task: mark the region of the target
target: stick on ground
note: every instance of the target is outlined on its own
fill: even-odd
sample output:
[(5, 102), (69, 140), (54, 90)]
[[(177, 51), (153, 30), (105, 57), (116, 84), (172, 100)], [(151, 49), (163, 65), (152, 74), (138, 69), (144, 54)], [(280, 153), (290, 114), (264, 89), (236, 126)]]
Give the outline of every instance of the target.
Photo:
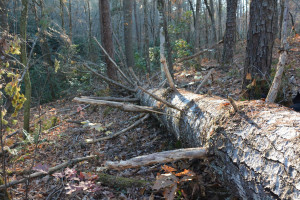
[[(70, 160), (54, 167), (48, 169), (50, 170), (46, 173), (47, 172), (36, 172), (32, 174), (30, 174), (27, 178), (23, 178), (19, 180), (12, 181), (8, 183), (7, 183), (6, 187), (10, 187), (20, 183), (22, 183), (28, 180), (29, 179), (36, 178), (42, 176), (49, 175), (61, 169), (73, 164), (87, 160), (89, 160), (97, 157), (93, 155), (91, 156), (83, 157)], [(0, 185), (0, 189), (4, 189), (5, 187), (5, 185)]]
[(110, 136), (100, 138), (98, 139), (93, 140), (91, 139), (87, 139), (86, 142), (88, 144), (90, 144), (105, 140), (111, 139), (116, 137), (134, 128), (140, 124), (150, 116), (151, 115), (147, 114), (145, 116), (134, 123), (128, 127), (116, 133), (112, 134), (108, 135)]

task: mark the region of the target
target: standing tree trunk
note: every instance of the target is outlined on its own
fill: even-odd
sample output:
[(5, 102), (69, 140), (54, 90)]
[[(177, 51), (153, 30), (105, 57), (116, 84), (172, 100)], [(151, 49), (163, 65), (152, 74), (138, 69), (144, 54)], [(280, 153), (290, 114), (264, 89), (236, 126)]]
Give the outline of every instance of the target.
[(69, 0), (69, 37), (72, 44), (72, 38), (73, 40), (72, 35), (73, 37), (72, 30), (72, 0)]
[(146, 63), (146, 67), (149, 74), (150, 74), (151, 69), (150, 68), (150, 64), (149, 47), (149, 37), (148, 26), (149, 28), (148, 21), (148, 8), (147, 1), (149, 0), (143, 0), (144, 14), (144, 35), (145, 39), (144, 46), (144, 52)]
[(167, 18), (165, 13), (166, 9), (164, 0), (158, 0), (158, 9), (160, 13), (161, 17), (160, 22), (162, 23), (164, 35), (165, 41), (165, 45), (167, 53), (167, 59), (168, 67), (171, 74), (173, 77), (173, 68), (172, 53), (170, 40), (168, 32)]
[(7, 7), (7, 0), (0, 0), (0, 19), (1, 27), (1, 31), (9, 33), (9, 28), (7, 16), (8, 12)]
[(218, 32), (218, 40), (221, 40), (222, 38), (222, 31), (223, 33), (222, 28), (222, 0), (218, 0), (218, 27), (219, 25)]
[[(20, 54), (21, 63), (25, 66), (27, 66), (27, 53), (26, 49), (27, 29), (28, 7), (28, 1), (30, 0), (22, 0), (22, 8), (20, 22), (20, 36), (22, 40), (21, 47), (21, 56)], [(25, 84), (25, 96), (26, 100), (24, 104), (24, 121), (23, 128), (29, 133), (30, 116), (31, 93), (31, 87), (30, 74), (28, 69), (27, 71), (24, 78)]]
[[(110, 7), (109, 0), (99, 0), (99, 5), (100, 19), (102, 40), (103, 46), (112, 59), (114, 59), (114, 54), (113, 35), (111, 23), (110, 11)], [(108, 56), (105, 55), (105, 60), (107, 67), (107, 75), (110, 79), (115, 80), (117, 80), (117, 74), (116, 69), (114, 65), (110, 60)]]
[(282, 32), (281, 47), (282, 51), (280, 53), (279, 61), (277, 66), (277, 70), (271, 87), (269, 91), (268, 95), (266, 99), (266, 102), (271, 102), (271, 103), (275, 102), (281, 83), (281, 81), (285, 65), (286, 65), (287, 52), (288, 48), (287, 35), (287, 28), (289, 8), (289, 1), (287, 0), (285, 0), (284, 5), (284, 12), (283, 17)]
[(246, 55), (244, 70), (243, 87), (244, 89), (248, 88), (248, 96), (252, 98), (261, 98), (262, 95), (266, 95), (268, 91), (267, 83), (270, 79), (270, 75), (272, 60), (272, 52), (273, 46), (277, 31), (277, 27), (278, 23), (277, 18), (277, 0), (252, 0), (250, 7), (250, 19), (247, 42)]
[(132, 25), (133, 27), (132, 19), (132, 15), (133, 7), (132, 0), (124, 0), (123, 3), (124, 24), (124, 34), (125, 50), (125, 54), (126, 58), (127, 66), (133, 68), (135, 64), (134, 63), (134, 55), (133, 44), (133, 40)]
[(136, 33), (137, 45), (137, 49), (140, 50), (141, 45), (140, 32), (138, 24), (139, 24), (138, 21), (138, 15), (137, 11), (138, 12), (136, 4), (136, 1), (134, 0), (133, 4), (134, 6), (134, 17), (135, 21)]
[(198, 52), (200, 48), (200, 16), (201, 4), (201, 0), (197, 0), (196, 3), (196, 12), (195, 16), (196, 14), (195, 25), (195, 52)]
[(279, 26), (279, 32), (278, 30), (279, 34), (279, 38), (281, 41), (282, 26), (283, 22), (283, 18), (284, 8), (285, 0), (280, 0), (280, 11)]
[(237, 4), (238, 0), (227, 0), (227, 11), (226, 28), (224, 38), (224, 46), (223, 50), (222, 63), (225, 64), (229, 64), (233, 62), (233, 55), (235, 46), (235, 42), (236, 20), (236, 16)]
[(63, 32), (65, 31), (64, 16), (64, 0), (60, 0), (60, 10), (61, 24)]
[(216, 28), (214, 16), (214, 9), (213, 2), (214, 1), (210, 0), (210, 4), (209, 6), (207, 0), (204, 0), (205, 4), (209, 14), (211, 20), (212, 26), (213, 37), (212, 38), (213, 43), (215, 43), (217, 40)]

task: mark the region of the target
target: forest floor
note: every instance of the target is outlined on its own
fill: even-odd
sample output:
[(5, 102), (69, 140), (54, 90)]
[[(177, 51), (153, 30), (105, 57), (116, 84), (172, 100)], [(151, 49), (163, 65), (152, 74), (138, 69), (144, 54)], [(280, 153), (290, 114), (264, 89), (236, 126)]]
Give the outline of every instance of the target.
[[(105, 161), (112, 161), (125, 160), (136, 156), (174, 149), (181, 147), (181, 143), (166, 131), (156, 120), (149, 118), (137, 127), (113, 139), (90, 144), (85, 143), (86, 139), (98, 138), (114, 133), (127, 127), (141, 117), (133, 113), (126, 113), (114, 108), (91, 106), (86, 109), (84, 105), (74, 102), (70, 97), (60, 100), (32, 108), (31, 132), (35, 135), (39, 135), (40, 144), (36, 145), (32, 141), (38, 138), (27, 137), (27, 144), (22, 144), (22, 131), (6, 139), (5, 144), (9, 146), (20, 144), (12, 154), (7, 155), (7, 162), (8, 182), (23, 178), (27, 175), (37, 171), (45, 171), (62, 163), (77, 158), (96, 154), (98, 158), (69, 165), (67, 169), (61, 169), (54, 174), (40, 177), (11, 187), (9, 191), (13, 199), (24, 199), (27, 193), (29, 199), (164, 199), (161, 191), (151, 189), (158, 175), (168, 173), (172, 166), (178, 174), (186, 169), (193, 171), (196, 175), (192, 181), (188, 181), (178, 186), (177, 199), (204, 199), (216, 200), (231, 197), (218, 180), (218, 176), (209, 169), (209, 160), (184, 160), (166, 164), (167, 166), (159, 164), (137, 169), (128, 169), (120, 171), (103, 169)], [(196, 71), (194, 67), (190, 67), (182, 64), (175, 67), (175, 78), (177, 85), (193, 91), (196, 87), (198, 82), (204, 77), (211, 67), (216, 67), (216, 71), (205, 87), (200, 92), (204, 94), (209, 93), (223, 97), (232, 96), (239, 100), (241, 81), (241, 77), (244, 54), (239, 52), (235, 57), (235, 65), (229, 70), (225, 71), (219, 68), (216, 60), (204, 58), (201, 62), (201, 68)], [(287, 74), (290, 80), (293, 74), (295, 78), (294, 84), (300, 86), (300, 52), (291, 52), (289, 56), (289, 61)], [(129, 186), (125, 187), (114, 182), (97, 181), (102, 173), (108, 174), (117, 179), (121, 177), (132, 179), (131, 185), (138, 180), (144, 180), (150, 183), (146, 186), (140, 187)], [(22, 115), (20, 115), (15, 129), (22, 127)], [(243, 41), (236, 51), (241, 52), (246, 47)], [(278, 60), (278, 53), (274, 54), (274, 67)], [(300, 50), (296, 42), (293, 48)]]

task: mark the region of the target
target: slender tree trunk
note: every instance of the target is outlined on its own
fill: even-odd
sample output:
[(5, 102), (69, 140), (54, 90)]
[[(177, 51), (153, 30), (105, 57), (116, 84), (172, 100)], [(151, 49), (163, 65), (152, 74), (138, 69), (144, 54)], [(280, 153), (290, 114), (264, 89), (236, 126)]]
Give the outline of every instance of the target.
[(163, 24), (163, 29), (165, 40), (165, 45), (167, 53), (167, 61), (169, 69), (170, 72), (173, 77), (173, 68), (172, 53), (170, 40), (168, 31), (167, 18), (165, 12), (166, 11), (165, 4), (164, 0), (158, 0), (158, 8), (161, 15), (161, 19), (160, 19)]
[(196, 3), (196, 13), (195, 28), (195, 52), (199, 51), (200, 47), (200, 16), (201, 4), (201, 0), (197, 0)]
[(218, 27), (219, 25), (218, 32), (218, 40), (221, 40), (222, 38), (222, 31), (223, 33), (222, 28), (222, 0), (218, 0)]
[(144, 14), (144, 34), (145, 38), (144, 47), (144, 52), (146, 63), (146, 67), (149, 74), (150, 74), (150, 65), (149, 48), (149, 33), (148, 26), (149, 28), (148, 19), (148, 5), (147, 1), (149, 0), (143, 0)]
[(132, 26), (133, 26), (132, 19), (133, 4), (133, 0), (125, 0), (124, 2), (123, 0), (123, 5), (124, 23), (124, 36), (125, 48), (125, 52), (127, 65), (129, 68), (135, 66), (134, 61), (133, 39)]
[(224, 46), (223, 50), (222, 63), (224, 64), (228, 64), (233, 62), (233, 56), (235, 44), (235, 38), (236, 22), (236, 18), (237, 4), (238, 0), (227, 0), (227, 11), (226, 28), (224, 38)]
[[(266, 95), (268, 90), (267, 83), (270, 79), (271, 66), (272, 62), (272, 51), (277, 31), (278, 20), (277, 13), (277, 0), (252, 0), (250, 7), (250, 22), (249, 26), (247, 43), (246, 54), (246, 58), (244, 70), (243, 88), (246, 89), (248, 85), (249, 92), (249, 96), (256, 98), (261, 98), (261, 94)], [(251, 90), (249, 88), (249, 84), (253, 82)]]
[(89, 56), (92, 61), (94, 61), (97, 59), (94, 59), (94, 55), (93, 51), (94, 51), (93, 47), (92, 38), (92, 24), (91, 15), (90, 0), (87, 0), (87, 4), (88, 20), (88, 38), (89, 46), (88, 44), (89, 48)]
[[(165, 57), (164, 53), (165, 51), (165, 35), (163, 33), (163, 28), (164, 24), (163, 19), (163, 4), (161, 4), (160, 0), (159, 0), (157, 6), (158, 6), (159, 14), (159, 20), (160, 36), (160, 60), (162, 61)], [(160, 62), (161, 76), (162, 79), (160, 80), (164, 81), (166, 77), (164, 70), (164, 67), (163, 62)]]
[(279, 34), (279, 39), (281, 40), (282, 27), (283, 21), (284, 8), (285, 0), (280, 0), (280, 11), (279, 26), (279, 32), (278, 30)]
[(213, 2), (214, 1), (210, 0), (209, 4), (210, 2), (210, 6), (207, 1), (208, 0), (204, 0), (206, 7), (208, 11), (208, 13), (210, 17), (212, 25), (212, 29), (213, 35), (212, 40), (214, 44), (217, 40), (216, 28), (214, 16), (214, 9)]
[(69, 37), (72, 44), (73, 37), (72, 30), (72, 0), (69, 0)]
[[(21, 56), (20, 54), (21, 64), (22, 62), (24, 66), (27, 66), (27, 53), (26, 48), (27, 32), (27, 28), (28, 8), (28, 1), (30, 0), (22, 0), (22, 7), (20, 23), (20, 36), (22, 40), (21, 47)], [(31, 87), (30, 74), (28, 69), (27, 71), (24, 78), (25, 84), (25, 96), (26, 100), (24, 104), (24, 122), (23, 127), (28, 133), (29, 131), (30, 117), (31, 94)]]
[[(110, 56), (110, 57), (114, 59), (114, 54), (113, 35), (111, 22), (110, 11), (110, 7), (109, 0), (99, 0), (100, 21), (101, 27), (102, 42), (105, 49)], [(117, 80), (117, 74), (116, 69), (112, 62), (110, 61), (109, 57), (105, 55), (105, 60), (107, 67), (107, 76), (111, 79), (113, 80)]]
[(205, 27), (205, 47), (207, 48), (209, 44), (209, 35), (208, 37), (209, 33), (208, 24), (207, 13), (208, 12), (204, 11), (204, 15)]
[(1, 27), (1, 31), (9, 33), (9, 28), (7, 16), (8, 15), (7, 4), (8, 3), (7, 0), (0, 0), (0, 19)]
[(141, 45), (140, 32), (138, 24), (139, 24), (138, 21), (138, 15), (139, 17), (138, 12), (136, 2), (135, 0), (133, 1), (134, 9), (134, 17), (135, 21), (136, 33), (137, 45), (137, 49), (140, 50)]
[(60, 12), (61, 22), (62, 30), (65, 31), (64, 16), (64, 0), (60, 0)]
[(281, 83), (282, 77), (286, 63), (288, 46), (287, 37), (287, 26), (289, 14), (289, 2), (290, 1), (286, 0), (284, 2), (283, 22), (282, 27), (282, 32), (281, 47), (282, 51), (280, 52), (279, 61), (277, 66), (277, 70), (271, 87), (269, 91), (268, 95), (266, 99), (266, 102), (271, 102), (271, 103), (275, 102)]

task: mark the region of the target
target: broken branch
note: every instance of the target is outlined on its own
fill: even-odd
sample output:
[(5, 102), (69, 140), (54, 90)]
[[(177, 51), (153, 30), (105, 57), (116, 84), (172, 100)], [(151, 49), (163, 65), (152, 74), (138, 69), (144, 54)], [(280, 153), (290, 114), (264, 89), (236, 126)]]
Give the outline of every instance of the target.
[(121, 170), (129, 168), (138, 168), (143, 166), (152, 165), (150, 164), (164, 163), (185, 159), (203, 158), (207, 156), (207, 149), (205, 148), (188, 148), (184, 149), (181, 149), (169, 151), (167, 151), (141, 156), (136, 157), (125, 161), (119, 161), (115, 162), (111, 161), (107, 161), (105, 164), (106, 167), (112, 169)]
[(208, 73), (204, 78), (200, 85), (198, 86), (194, 93), (198, 94), (203, 85), (207, 82), (209, 78), (214, 71), (214, 69), (211, 69)]
[(139, 102), (139, 99), (137, 98), (125, 98), (109, 97), (99, 97), (85, 96), (81, 96), (81, 98), (88, 99), (103, 100), (108, 101), (123, 102)]
[(114, 65), (123, 77), (128, 83), (134, 86), (134, 85), (130, 80), (123, 72), (120, 68), (110, 56), (104, 48), (99, 42), (96, 38), (95, 36), (94, 39), (99, 46), (109, 59)]
[(137, 87), (145, 93), (149, 95), (155, 99), (163, 103), (169, 107), (170, 107), (172, 108), (183, 112), (183, 110), (178, 108), (175, 106), (166, 101), (159, 97), (149, 92), (143, 88), (139, 86)]
[(103, 79), (107, 82), (122, 88), (131, 92), (136, 92), (135, 90), (127, 87), (113, 80), (108, 78), (101, 74), (97, 72), (93, 69), (88, 66), (89, 65), (83, 64), (84, 68), (85, 67), (95, 74)]
[(167, 79), (170, 86), (173, 90), (174, 91), (176, 91), (176, 88), (172, 77), (168, 68), (166, 61), (167, 60), (163, 57), (162, 59), (161, 57), (161, 63), (163, 64), (163, 68)]

